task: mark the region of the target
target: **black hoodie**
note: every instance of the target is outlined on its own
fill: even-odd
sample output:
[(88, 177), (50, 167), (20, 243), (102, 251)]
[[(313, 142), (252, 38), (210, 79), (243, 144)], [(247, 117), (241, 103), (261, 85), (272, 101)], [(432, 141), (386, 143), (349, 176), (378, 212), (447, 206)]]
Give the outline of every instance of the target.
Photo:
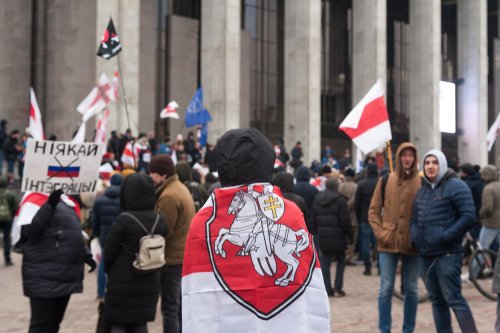
[(223, 187), (262, 182), (266, 182), (270, 183), (272, 179), (276, 156), (270, 141), (258, 130), (254, 128), (245, 128), (239, 129), (229, 130), (218, 140), (216, 148), (217, 160), (217, 168), (220, 181)]

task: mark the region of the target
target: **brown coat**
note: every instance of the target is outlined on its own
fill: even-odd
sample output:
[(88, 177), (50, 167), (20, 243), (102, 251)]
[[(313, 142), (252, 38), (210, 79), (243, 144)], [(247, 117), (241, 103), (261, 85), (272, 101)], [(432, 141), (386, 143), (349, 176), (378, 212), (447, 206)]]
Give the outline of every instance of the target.
[(350, 215), (350, 217), (351, 225), (356, 227), (359, 225), (357, 219), (357, 217), (355, 213), (355, 195), (357, 187), (357, 185), (349, 176), (349, 178), (344, 181), (344, 182), (340, 184), (339, 189), (338, 191), (347, 198), (348, 208)]
[(481, 225), (485, 227), (499, 229), (500, 227), (500, 182), (496, 179), (498, 179), (496, 167), (492, 165), (486, 165), (481, 171), (481, 176), (484, 180), (485, 184), (482, 194), (481, 206), (479, 214), (481, 223)]
[(191, 222), (195, 214), (195, 206), (191, 195), (186, 186), (179, 181), (177, 175), (173, 175), (165, 180), (156, 190), (157, 201), (156, 206), (156, 210), (164, 214), (167, 218), (167, 232), (165, 252), (166, 262), (167, 265), (181, 265), (183, 262), (185, 243)]
[[(382, 178), (380, 178), (374, 191), (369, 210), (369, 222), (372, 228), (378, 243), (378, 251), (383, 252), (411, 254), (416, 254), (416, 250), (411, 245), (409, 230), (415, 195), (421, 186), (421, 179), (418, 173), (418, 164), (416, 147), (410, 143), (402, 143), (399, 147), (396, 154), (396, 171), (391, 173), (386, 184), (384, 201), (382, 195), (381, 186)], [(412, 148), (415, 152), (415, 161), (410, 171), (406, 173), (401, 164), (400, 154), (404, 148)]]

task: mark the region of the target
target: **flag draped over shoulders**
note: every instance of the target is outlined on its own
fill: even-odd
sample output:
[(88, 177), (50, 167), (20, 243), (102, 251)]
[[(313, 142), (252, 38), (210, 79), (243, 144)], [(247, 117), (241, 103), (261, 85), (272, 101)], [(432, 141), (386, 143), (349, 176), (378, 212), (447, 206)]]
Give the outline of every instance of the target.
[(183, 268), (182, 291), (183, 332), (330, 332), (329, 304), (316, 252), (313, 245), (312, 236), (308, 233), (301, 210), (293, 203), (283, 198), (279, 189), (266, 183), (224, 188), (215, 191), (194, 218), (187, 238)]

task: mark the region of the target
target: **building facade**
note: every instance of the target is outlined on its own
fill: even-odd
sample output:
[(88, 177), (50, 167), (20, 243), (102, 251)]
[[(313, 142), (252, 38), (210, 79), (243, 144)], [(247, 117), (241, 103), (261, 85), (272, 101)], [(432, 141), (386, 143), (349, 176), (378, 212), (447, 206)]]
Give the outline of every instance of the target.
[[(227, 129), (250, 126), (260, 128), (272, 141), (283, 140), (289, 150), (297, 141), (301, 141), (306, 161), (319, 160), (323, 145), (330, 144), (338, 158), (346, 148), (354, 148), (349, 138), (337, 127), (378, 78), (384, 82), (393, 137), (392, 146), (410, 140), (423, 152), (431, 148), (442, 148), (449, 159), (483, 165), (490, 163), (499, 164), (500, 149), (497, 143), (488, 154), (486, 143), (486, 131), (496, 118), (500, 101), (500, 50), (497, 0), (188, 0), (19, 0), (0, 2), (0, 41), (4, 46), (0, 51), (0, 101), (0, 118), (9, 119), (9, 128), (25, 129), (28, 117), (28, 87), (33, 86), (38, 98), (47, 135), (54, 134), (62, 140), (70, 140), (82, 120), (75, 108), (88, 93), (102, 72), (112, 76), (117, 66), (117, 59), (106, 60), (96, 57), (97, 46), (108, 21), (112, 17), (123, 47), (120, 57), (124, 90), (121, 101), (111, 106), (109, 130), (123, 131), (128, 127), (122, 98), (125, 94), (133, 133), (155, 130), (159, 139), (190, 131), (182, 125), (186, 107), (199, 86), (203, 85), (205, 104), (214, 119), (209, 125), (209, 142), (214, 143)], [(441, 133), (439, 129), (439, 81), (453, 82), (456, 88), (456, 120), (455, 133)], [(164, 120), (159, 117), (160, 110), (171, 100), (178, 101), (181, 120)], [(92, 139), (92, 126), (88, 126), (87, 138)]]

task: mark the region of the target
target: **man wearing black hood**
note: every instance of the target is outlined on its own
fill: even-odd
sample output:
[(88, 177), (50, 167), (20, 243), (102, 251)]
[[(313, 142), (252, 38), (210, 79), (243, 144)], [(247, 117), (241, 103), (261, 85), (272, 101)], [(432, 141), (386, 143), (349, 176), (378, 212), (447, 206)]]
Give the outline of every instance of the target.
[(3, 171), (4, 153), (3, 146), (4, 142), (7, 137), (7, 120), (3, 119), (0, 122), (0, 176), (1, 176)]
[(297, 205), (283, 198), (280, 189), (270, 184), (273, 174), (274, 162), (276, 157), (270, 142), (261, 132), (253, 128), (229, 130), (217, 142), (217, 168), (222, 188), (215, 190), (204, 206), (193, 219), (186, 242), (182, 279), (183, 331), (193, 333), (226, 331), (239, 331), (243, 327), (256, 333), (284, 331), (291, 332), (330, 332), (328, 300), (316, 254), (301, 212)]

